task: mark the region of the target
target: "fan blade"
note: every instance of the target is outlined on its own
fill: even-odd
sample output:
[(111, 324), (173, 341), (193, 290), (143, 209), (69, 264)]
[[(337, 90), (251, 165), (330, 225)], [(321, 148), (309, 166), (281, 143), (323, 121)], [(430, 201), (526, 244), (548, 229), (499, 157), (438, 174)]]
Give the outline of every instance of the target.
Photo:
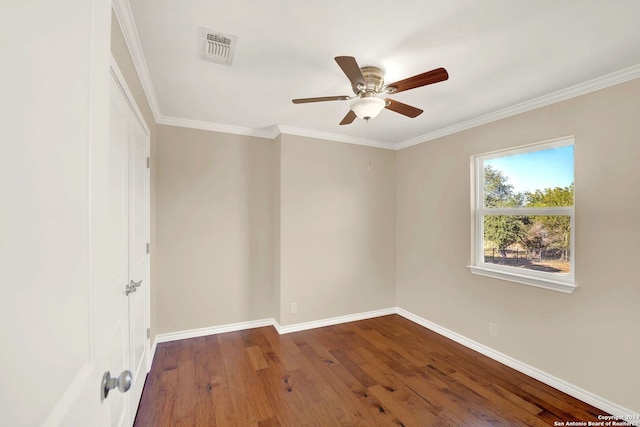
[(360, 85), (364, 86), (366, 83), (363, 75), (354, 57), (346, 56), (339, 56), (334, 58), (335, 60), (346, 75), (350, 81), (353, 87)]
[(328, 97), (304, 98), (300, 99), (294, 99), (291, 101), (295, 104), (305, 103), (320, 102), (329, 101), (344, 100), (348, 100), (352, 97), (348, 96), (330, 96)]
[(355, 113), (351, 110), (349, 110), (349, 112), (347, 114), (340, 123), (340, 125), (344, 125), (351, 124), (355, 119), (357, 117)]
[(403, 80), (387, 85), (387, 87), (396, 89), (391, 93), (396, 93), (443, 81), (447, 80), (449, 76), (447, 72), (444, 68), (438, 68)]
[(422, 114), (423, 110), (417, 108), (388, 98), (384, 100), (387, 102), (385, 108), (411, 118), (414, 118)]

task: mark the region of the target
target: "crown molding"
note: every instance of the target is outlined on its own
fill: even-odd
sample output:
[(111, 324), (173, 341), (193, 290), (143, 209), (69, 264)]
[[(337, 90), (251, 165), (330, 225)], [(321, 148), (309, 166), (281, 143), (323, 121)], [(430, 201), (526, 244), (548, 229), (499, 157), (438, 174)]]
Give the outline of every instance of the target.
[(154, 118), (157, 122), (161, 115), (159, 106), (142, 48), (132, 11), (128, 0), (112, 0), (113, 10), (122, 30), (123, 35), (134, 65)]
[(134, 65), (153, 114), (157, 123), (175, 126), (273, 139), (282, 134), (295, 135), (393, 150), (399, 150), (506, 118), (602, 89), (640, 77), (640, 64), (557, 91), (446, 127), (396, 143), (342, 135), (326, 132), (281, 125), (275, 125), (267, 129), (257, 129), (179, 118), (162, 116), (147, 66), (131, 9), (128, 0), (112, 0), (113, 8), (131, 55)]
[(321, 139), (327, 141), (332, 141), (395, 150), (397, 146), (392, 143), (356, 137), (352, 137), (300, 128), (279, 125), (275, 125), (266, 129), (257, 129), (245, 127), (229, 125), (211, 122), (179, 118), (175, 117), (162, 116), (157, 119), (158, 124), (203, 130), (256, 137), (268, 139), (274, 139), (283, 134), (300, 136)]
[(312, 130), (287, 126), (278, 125), (278, 128), (281, 134), (301, 136), (321, 139), (325, 140), (345, 143), (368, 146), (379, 148), (395, 150), (398, 144), (382, 141), (364, 138), (341, 135), (332, 133)]
[(331, 141), (362, 145), (393, 150), (399, 150), (486, 124), (573, 98), (635, 79), (640, 77), (640, 64), (539, 97), (499, 110), (486, 114), (397, 143), (354, 137), (295, 127), (279, 125), (275, 125), (269, 130), (264, 130), (225, 125), (208, 122), (202, 122), (179, 118), (161, 117), (158, 123), (184, 127), (254, 136), (273, 139), (282, 134), (294, 135), (321, 139)]
[(526, 112), (576, 97), (582, 95), (635, 79), (640, 77), (640, 64), (603, 76), (545, 95), (490, 113), (483, 115), (403, 141), (395, 145), (395, 149), (398, 150), (439, 138), (522, 113)]
[(280, 135), (280, 131), (277, 126), (273, 126), (267, 129), (257, 129), (245, 127), (202, 121), (187, 119), (172, 117), (162, 116), (157, 119), (158, 124), (195, 129), (226, 133), (240, 135), (271, 139), (275, 139)]

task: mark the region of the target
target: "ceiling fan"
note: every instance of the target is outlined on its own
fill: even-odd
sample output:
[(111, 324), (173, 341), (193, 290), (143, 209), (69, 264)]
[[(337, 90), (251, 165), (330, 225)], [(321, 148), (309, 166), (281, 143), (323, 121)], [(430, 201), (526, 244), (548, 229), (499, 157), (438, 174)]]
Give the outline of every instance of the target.
[(340, 123), (340, 125), (351, 124), (357, 116), (367, 121), (377, 116), (383, 108), (393, 111), (414, 119), (424, 111), (420, 109), (388, 98), (383, 99), (376, 96), (380, 94), (392, 94), (447, 80), (449, 75), (444, 68), (439, 68), (396, 82), (388, 85), (384, 85), (384, 72), (379, 68), (370, 66), (359, 67), (354, 57), (346, 56), (339, 56), (334, 58), (349, 79), (355, 96), (334, 96), (310, 98), (292, 99), (293, 104), (332, 101), (351, 100), (350, 110)]

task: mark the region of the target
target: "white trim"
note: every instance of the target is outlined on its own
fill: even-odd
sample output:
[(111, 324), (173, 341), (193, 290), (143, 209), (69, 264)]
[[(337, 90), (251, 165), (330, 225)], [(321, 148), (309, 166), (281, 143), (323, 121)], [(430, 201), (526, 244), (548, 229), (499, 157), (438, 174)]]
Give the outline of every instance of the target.
[[(484, 161), (508, 156), (564, 147), (575, 146), (575, 137), (571, 135), (544, 141), (509, 148), (471, 155), (471, 185), (472, 197), (471, 201), (472, 225), (471, 237), (472, 245), (471, 261), (468, 267), (472, 273), (498, 279), (567, 293), (571, 293), (576, 289), (575, 278), (575, 206), (563, 207), (548, 207), (530, 208), (524, 207), (506, 208), (484, 207)], [(571, 254), (570, 265), (570, 272), (566, 274), (558, 274), (495, 264), (485, 262), (484, 251), (484, 218), (490, 215), (561, 215), (570, 217), (571, 237), (569, 249)]]
[(153, 346), (154, 348), (153, 352), (155, 355), (155, 348), (159, 342), (160, 343), (169, 342), (179, 340), (218, 334), (237, 331), (268, 326), (273, 326), (274, 322), (273, 318), (264, 319), (210, 327), (201, 328), (169, 333), (157, 334), (155, 338)]
[(147, 374), (147, 376), (149, 372), (151, 372), (152, 365), (154, 360), (157, 347), (158, 343), (157, 339), (157, 335), (153, 341), (151, 345), (150, 356), (149, 366)]
[(550, 105), (631, 80), (635, 79), (640, 77), (640, 64), (638, 64), (582, 83), (505, 108), (489, 113), (443, 128), (403, 141), (395, 145), (395, 150), (398, 150), (456, 133), (512, 116)]
[(396, 313), (396, 307), (389, 308), (347, 315), (307, 322), (284, 326), (281, 326), (274, 318), (270, 318), (244, 322), (188, 330), (161, 334), (157, 334), (153, 342), (152, 357), (155, 353), (157, 344), (172, 341), (192, 338), (250, 329), (268, 326), (272, 326), (277, 330), (279, 334), (284, 334), (323, 327), (388, 315)]
[(114, 56), (111, 53), (110, 64), (110, 70), (114, 77), (116, 82), (120, 88), (122, 90), (129, 105), (132, 109), (136, 118), (143, 128), (146, 136), (148, 139), (150, 136), (150, 132), (143, 115), (136, 102), (123, 74), (122, 73)]
[(395, 144), (369, 139), (357, 137), (353, 137), (331, 133), (311, 130), (287, 126), (275, 125), (268, 129), (255, 129), (246, 127), (229, 125), (211, 122), (186, 119), (174, 117), (162, 116), (157, 120), (157, 124), (195, 129), (256, 137), (268, 139), (275, 139), (281, 134), (301, 136), (320, 139), (327, 141), (332, 141), (373, 147), (392, 150), (395, 150)]
[(114, 12), (123, 34), (124, 38), (144, 92), (153, 115), (156, 122), (162, 116), (153, 85), (144, 55), (132, 11), (128, 0), (112, 0), (112, 4)]
[(534, 277), (533, 275), (525, 275), (514, 273), (510, 271), (504, 271), (498, 270), (499, 265), (494, 268), (481, 266), (469, 265), (471, 266), (467, 266), (473, 274), (499, 279), (551, 290), (567, 293), (572, 293), (578, 286), (569, 282), (538, 277)]
[(526, 207), (506, 208), (479, 208), (478, 210), (481, 215), (516, 215), (539, 216), (553, 215), (566, 216), (574, 215), (575, 211), (574, 206), (553, 206), (551, 207), (536, 207), (530, 208)]
[(256, 129), (245, 127), (221, 124), (210, 122), (164, 116), (160, 116), (157, 121), (157, 124), (195, 129), (241, 135), (270, 139), (275, 139), (280, 133), (277, 126), (273, 126), (268, 130)]
[(293, 325), (281, 326), (274, 319), (274, 326), (280, 335), (284, 334), (318, 328), (367, 319), (388, 315), (395, 314), (396, 312), (396, 308), (388, 308), (383, 309), (341, 316), (313, 321), (294, 324)]
[(326, 132), (312, 130), (287, 126), (278, 125), (278, 128), (282, 134), (287, 134), (315, 138), (326, 140), (351, 144), (368, 146), (385, 149), (396, 150), (397, 144), (393, 143), (358, 137), (348, 136)]
[[(635, 413), (630, 410), (588, 391), (516, 359), (475, 341), (414, 314), (399, 307), (395, 310), (397, 314), (409, 320), (435, 332), (455, 342), (480, 353), (494, 360), (561, 391), (595, 407), (600, 409), (613, 415), (631, 415)], [(635, 425), (640, 425), (640, 420), (633, 420), (628, 423)]]

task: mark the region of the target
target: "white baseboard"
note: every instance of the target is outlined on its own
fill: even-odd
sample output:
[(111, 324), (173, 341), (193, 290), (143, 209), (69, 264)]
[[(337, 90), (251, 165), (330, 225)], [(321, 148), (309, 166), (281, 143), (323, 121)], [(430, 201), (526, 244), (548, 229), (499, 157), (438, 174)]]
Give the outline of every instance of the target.
[(175, 332), (167, 333), (157, 334), (152, 345), (151, 355), (152, 361), (156, 351), (157, 344), (167, 342), (224, 333), (250, 329), (267, 326), (273, 326), (275, 322), (273, 318), (259, 320), (235, 323), (211, 327), (201, 328)]
[[(597, 395), (525, 363), (432, 322), (399, 307), (390, 308), (371, 311), (290, 325), (282, 326), (273, 318), (244, 322), (157, 335), (153, 343), (151, 354), (152, 361), (158, 343), (168, 342), (178, 340), (236, 331), (268, 326), (273, 326), (280, 335), (284, 334), (378, 317), (393, 314), (397, 314), (407, 319), (488, 357), (593, 406), (613, 415), (620, 416), (638, 415), (632, 411)], [(640, 419), (636, 420), (625, 420), (631, 425), (640, 426)]]
[(281, 326), (274, 318), (270, 318), (253, 321), (242, 322), (212, 327), (194, 329), (169, 333), (157, 334), (152, 344), (150, 357), (152, 362), (155, 355), (156, 349), (159, 343), (169, 342), (179, 340), (237, 331), (268, 326), (273, 326), (280, 335), (289, 333), (361, 320), (393, 314), (396, 314), (396, 307), (383, 309), (331, 318), (285, 326)]
[[(632, 415), (634, 412), (599, 396), (543, 371), (459, 334), (398, 307), (396, 311), (397, 314), (407, 319), (486, 356), (537, 380), (591, 405), (608, 413), (617, 416)], [(627, 420), (630, 425), (640, 426), (640, 420)]]
[(279, 334), (283, 334), (339, 324), (344, 323), (378, 317), (397, 313), (396, 307), (383, 309), (349, 315), (342, 316), (314, 321), (282, 326), (273, 318), (264, 319), (210, 327), (160, 334), (156, 335), (152, 345), (151, 354), (152, 361), (155, 354), (157, 344), (179, 340), (205, 336), (269, 326), (273, 326)]
[(345, 323), (373, 318), (387, 315), (396, 314), (397, 311), (395, 307), (389, 308), (336, 317), (307, 322), (284, 326), (279, 325), (274, 319), (274, 326), (280, 335), (284, 334), (301, 331), (340, 324)]

